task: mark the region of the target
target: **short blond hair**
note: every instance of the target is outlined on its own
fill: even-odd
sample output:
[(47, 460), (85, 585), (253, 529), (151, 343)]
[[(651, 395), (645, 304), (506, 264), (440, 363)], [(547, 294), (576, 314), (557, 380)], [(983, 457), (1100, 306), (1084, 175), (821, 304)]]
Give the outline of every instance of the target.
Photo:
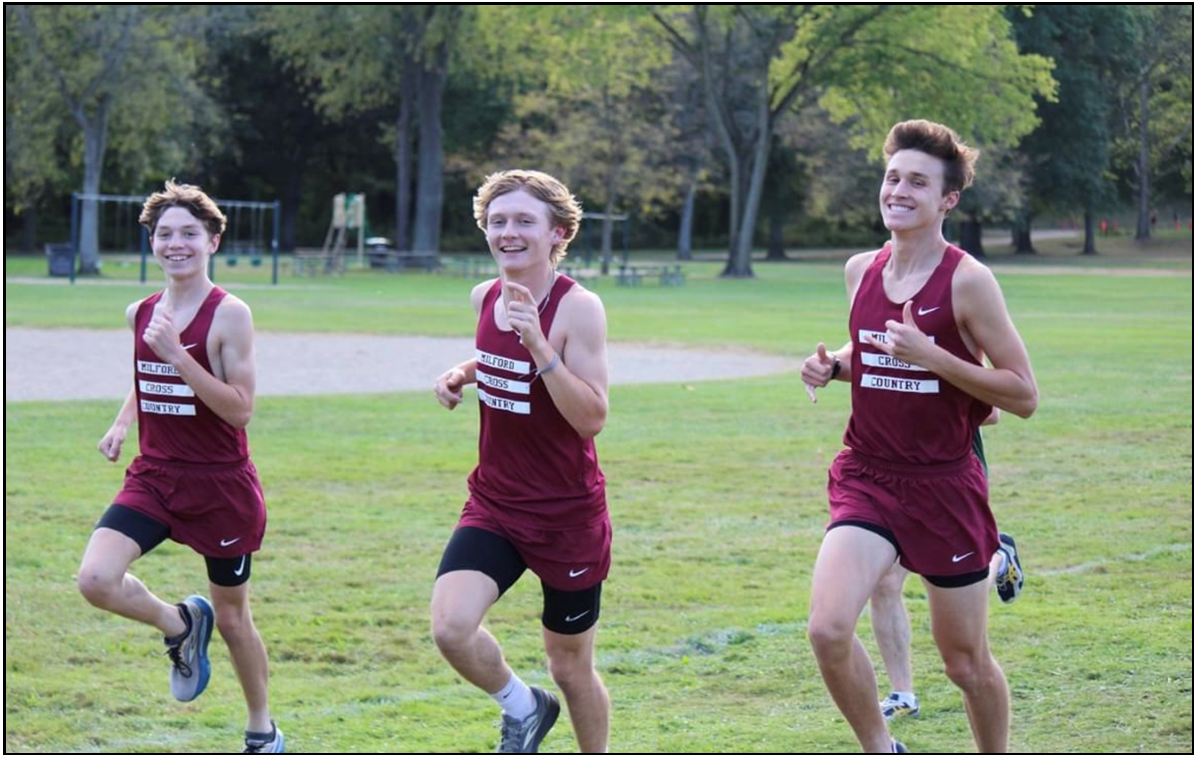
[(521, 190), (548, 204), (550, 212), (549, 225), (562, 229), (562, 239), (552, 247), (551, 261), (554, 266), (565, 256), (569, 242), (576, 236), (582, 217), (581, 205), (564, 184), (552, 176), (542, 172), (530, 170), (508, 170), (490, 174), (479, 188), (473, 200), (474, 217), (480, 229), (487, 232), (487, 215), (489, 206), (496, 197)]

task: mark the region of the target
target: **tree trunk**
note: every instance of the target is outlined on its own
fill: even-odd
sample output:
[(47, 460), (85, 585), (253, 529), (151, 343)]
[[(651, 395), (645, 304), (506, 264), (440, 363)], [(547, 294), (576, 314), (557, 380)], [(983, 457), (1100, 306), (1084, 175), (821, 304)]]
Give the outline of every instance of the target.
[(986, 257), (983, 247), (982, 239), (983, 223), (973, 215), (960, 221), (960, 247), (979, 259)]
[(439, 253), (439, 247), (444, 196), (443, 174), (444, 164), (442, 118), (443, 92), (447, 77), (444, 66), (447, 62), (448, 50), (447, 45), (442, 45), (433, 68), (426, 68), (419, 73), (419, 108), (420, 116), (418, 169), (415, 222), (412, 247), (415, 251)]
[(691, 180), (688, 185), (682, 211), (678, 237), (677, 260), (693, 260), (692, 250), (694, 213), (698, 182), (697, 170), (691, 174)]
[(280, 211), (280, 251), (292, 251), (296, 250), (297, 232), (297, 221), (302, 201), (302, 178), (305, 166), (299, 161), (294, 161), (290, 167), (287, 186), (283, 188), (283, 194)]
[(736, 276), (735, 253), (739, 236), (742, 190), (742, 163), (736, 142), (732, 135), (733, 124), (729, 123), (729, 116), (720, 106), (720, 97), (715, 93), (719, 86), (712, 68), (712, 53), (710, 44), (705, 40), (707, 5), (701, 4), (693, 6), (696, 26), (701, 32), (700, 54), (703, 91), (708, 113), (712, 115), (712, 121), (718, 140), (727, 157), (729, 180), (729, 260), (722, 276)]
[[(760, 86), (757, 95), (757, 114), (756, 137), (749, 159), (751, 170), (746, 191), (742, 193), (744, 205), (740, 215), (739, 232), (733, 239), (733, 246), (727, 266), (722, 274), (723, 277), (749, 278), (754, 276), (751, 263), (755, 228), (759, 213), (768, 164), (769, 148), (772, 141), (772, 119), (769, 111), (768, 86)], [(768, 81), (766, 68), (764, 81)]]
[(1033, 246), (1030, 228), (1021, 226), (1015, 229), (1015, 253), (1020, 254), (1038, 254)]
[(22, 219), (22, 230), (19, 250), (24, 253), (33, 253), (37, 251), (36, 242), (36, 234), (37, 214), (36, 203), (31, 203), (24, 208), (21, 215)]
[(1037, 254), (1033, 246), (1031, 234), (1032, 217), (1028, 210), (1024, 209), (1016, 214), (1013, 226), (1013, 237), (1012, 242), (1016, 254)]
[(602, 265), (601, 270), (604, 275), (609, 274), (612, 255), (612, 245), (615, 205), (614, 196), (609, 191), (607, 201), (604, 207), (604, 217), (601, 221), (601, 238), (600, 245)]
[(396, 143), (395, 148), (396, 170), (396, 230), (393, 244), (397, 250), (411, 250), (412, 181), (412, 129), (411, 124), (417, 87), (416, 63), (411, 55), (405, 55), (400, 86), (400, 108), (396, 124)]
[(304, 180), (311, 149), (315, 139), (315, 124), (307, 123), (310, 128), (301, 128), (297, 130), (296, 139), (281, 164), (275, 181), (283, 184), (279, 213), (279, 249), (283, 252), (293, 252), (297, 249), (298, 229), (298, 218), (301, 211), (304, 194)]
[(785, 217), (781, 211), (777, 210), (770, 214), (769, 221), (769, 228), (768, 247), (766, 260), (773, 261), (782, 261), (787, 260), (784, 237)]
[[(739, 233), (741, 206), (741, 199), (743, 195), (741, 184), (742, 163), (733, 146), (728, 152), (729, 184), (730, 196), (728, 201), (729, 205), (729, 234), (728, 241), (729, 259), (727, 267), (731, 267), (735, 248)], [(725, 269), (724, 275), (728, 274)]]
[(1082, 253), (1084, 255), (1094, 255), (1098, 253), (1095, 246), (1096, 234), (1096, 220), (1094, 212), (1087, 207), (1084, 213), (1084, 243)]
[[(111, 97), (103, 96), (94, 118), (88, 119), (80, 112), (75, 117), (83, 125), (84, 141), (84, 171), (83, 194), (88, 195), (99, 195), (101, 187), (104, 157), (106, 151), (107, 119)], [(98, 201), (85, 199), (82, 203), (80, 219), (80, 264), (79, 273), (85, 275), (99, 275), (100, 269)]]
[(1150, 86), (1150, 77), (1144, 74), (1139, 84), (1139, 104), (1140, 108), (1138, 172), (1139, 185), (1138, 190), (1138, 209), (1135, 240), (1149, 239), (1151, 235), (1149, 219), (1150, 193), (1150, 157), (1149, 152), (1150, 144), (1148, 127)]

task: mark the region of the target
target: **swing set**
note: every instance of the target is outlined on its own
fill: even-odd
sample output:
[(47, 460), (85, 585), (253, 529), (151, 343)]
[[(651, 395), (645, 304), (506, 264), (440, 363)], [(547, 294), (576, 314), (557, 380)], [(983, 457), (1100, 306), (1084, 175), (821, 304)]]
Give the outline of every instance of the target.
[[(71, 224), (72, 275), (74, 270), (74, 259), (80, 248), (81, 226), (80, 222), (83, 202), (95, 202), (100, 254), (140, 255), (140, 282), (147, 282), (148, 261), (151, 255), (148, 232), (136, 222), (146, 198), (142, 196), (72, 193)], [(265, 254), (270, 254), (272, 264), (272, 284), (278, 284), (278, 254), (280, 231), (280, 201), (267, 202), (213, 199), (226, 215), (227, 223), (219, 250), (229, 267), (237, 266), (243, 257), (254, 267), (262, 266)], [(209, 260), (209, 275), (215, 280), (215, 258)]]

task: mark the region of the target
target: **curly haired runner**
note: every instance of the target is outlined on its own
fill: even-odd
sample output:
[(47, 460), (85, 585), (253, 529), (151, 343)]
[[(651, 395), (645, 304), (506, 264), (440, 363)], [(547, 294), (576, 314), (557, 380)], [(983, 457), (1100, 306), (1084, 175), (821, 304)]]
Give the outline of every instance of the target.
[[(244, 302), (214, 285), (208, 275), (208, 261), (218, 248), (227, 220), (216, 204), (197, 187), (169, 182), (146, 200), (139, 221), (149, 230), (154, 256), (166, 275), (166, 289), (128, 306), (126, 317), (135, 337), (134, 386), (97, 448), (109, 461), (117, 462), (131, 425), (138, 423), (140, 452), (128, 468), (123, 488), (95, 527), (77, 575), (80, 592), (94, 606), (161, 629), (172, 662), (171, 693), (180, 701), (192, 701), (205, 690), (210, 673), (207, 649), (214, 624), (224, 638), (248, 705), (245, 752), (283, 753), (284, 738), (271, 719), (268, 704), (268, 665), (266, 649), (250, 613), (248, 587), (253, 553), (260, 548), (267, 521), (264, 500), (256, 469), (249, 457), (246, 429), (253, 412), (255, 389), (254, 329), (250, 310)], [(196, 594), (173, 606), (160, 600), (128, 571), (131, 564), (169, 538), (191, 547), (206, 559), (212, 603)]]
[(610, 699), (593, 661), (602, 585), (610, 565), (611, 525), (594, 440), (607, 421), (608, 381), (605, 314), (600, 298), (555, 269), (580, 223), (581, 209), (567, 188), (554, 178), (536, 171), (507, 171), (489, 176), (474, 199), (475, 214), (501, 275), (474, 288), (470, 299), (478, 316), (475, 357), (448, 370), (434, 382), (438, 402), (451, 410), (463, 401), (462, 387), (476, 383), (480, 410), (479, 463), (469, 478), (469, 497), (441, 560), (432, 598), (432, 634), (442, 654), (463, 677), (492, 696), (503, 709), (500, 753), (535, 753), (560, 713), (557, 698), (543, 688), (527, 686), (509, 667), (495, 638), (481, 624), (489, 608), (530, 568), (540, 578), (544, 597), (543, 635), (552, 678), (563, 692), (579, 746), (583, 753), (606, 752), (609, 731)]

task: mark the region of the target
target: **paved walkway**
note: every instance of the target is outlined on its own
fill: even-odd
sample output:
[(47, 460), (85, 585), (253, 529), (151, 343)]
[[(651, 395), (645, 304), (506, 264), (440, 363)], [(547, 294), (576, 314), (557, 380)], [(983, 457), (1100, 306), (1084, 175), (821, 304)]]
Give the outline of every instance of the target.
[[(431, 391), (434, 380), (443, 371), (473, 355), (473, 339), (326, 334), (257, 333), (258, 395), (263, 396), (346, 394), (405, 391)], [(131, 387), (132, 332), (119, 330), (39, 329), (17, 327), (5, 329), (5, 401), (100, 399), (123, 399)], [(709, 350), (641, 345), (611, 344), (608, 349), (611, 383), (622, 384), (685, 382), (764, 375), (800, 370), (802, 356), (787, 358), (740, 350)]]

